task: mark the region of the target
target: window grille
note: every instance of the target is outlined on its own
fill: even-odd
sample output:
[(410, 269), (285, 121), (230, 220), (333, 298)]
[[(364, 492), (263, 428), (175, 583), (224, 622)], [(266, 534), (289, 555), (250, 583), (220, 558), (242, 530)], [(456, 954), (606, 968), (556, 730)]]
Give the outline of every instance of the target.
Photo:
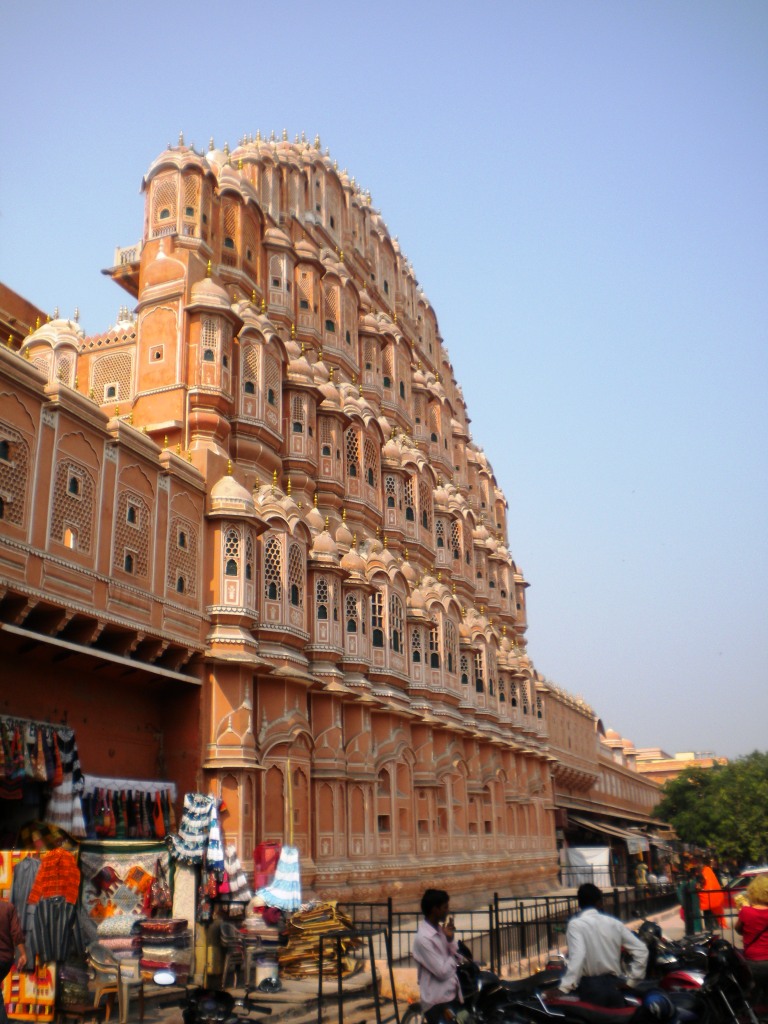
[(383, 631), (384, 605), (383, 596), (380, 591), (376, 591), (371, 597), (371, 615), (372, 643), (373, 647), (380, 648), (384, 648), (384, 629)]
[(403, 651), (403, 605), (398, 595), (392, 594), (389, 600), (389, 637), (390, 647), (395, 653), (399, 653)]
[(289, 551), (289, 573), (290, 601), (293, 606), (303, 608), (304, 602), (304, 558), (300, 547), (296, 544), (292, 544)]
[(273, 537), (266, 541), (264, 553), (264, 595), (267, 600), (281, 600), (282, 592), (282, 552), (280, 542), (277, 538)]
[(359, 441), (356, 429), (353, 426), (347, 429), (345, 436), (347, 464), (347, 472), (350, 477), (357, 477), (359, 474)]
[(2, 438), (3, 454), (0, 464), (0, 492), (3, 496), (3, 521), (22, 528), (25, 524), (26, 498), (27, 494), (29, 459), (29, 448), (21, 433), (7, 423), (0, 421), (0, 438)]

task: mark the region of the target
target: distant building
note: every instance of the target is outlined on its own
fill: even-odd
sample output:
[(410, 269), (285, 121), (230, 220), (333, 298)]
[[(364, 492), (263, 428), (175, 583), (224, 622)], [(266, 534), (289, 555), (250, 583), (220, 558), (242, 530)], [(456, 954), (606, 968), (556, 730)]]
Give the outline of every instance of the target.
[(712, 751), (692, 752), (679, 752), (671, 755), (659, 748), (637, 748), (636, 753), (636, 770), (644, 776), (660, 784), (677, 777), (684, 771), (690, 768), (697, 768), (708, 769), (718, 765), (724, 765), (728, 763), (728, 758), (718, 758)]
[(199, 789), (224, 799), (223, 829), (248, 868), (260, 840), (291, 840), (300, 849), (304, 881), (326, 895), (364, 900), (388, 893), (411, 901), (429, 880), (457, 892), (518, 891), (551, 885), (559, 872), (555, 811), (648, 825), (659, 789), (614, 753), (589, 706), (542, 679), (526, 652), (526, 582), (507, 538), (507, 502), (486, 455), (470, 436), (468, 413), (433, 311), (409, 263), (366, 194), (315, 145), (258, 139), (202, 155), (182, 143), (157, 157), (144, 178), (145, 210), (142, 241), (118, 251), (109, 274), (136, 302), (110, 329), (88, 337), (74, 318), (43, 318), (21, 299), (9, 347), (0, 348), (0, 715), (71, 724), (85, 770), (120, 790), (127, 780), (169, 779), (179, 794)]

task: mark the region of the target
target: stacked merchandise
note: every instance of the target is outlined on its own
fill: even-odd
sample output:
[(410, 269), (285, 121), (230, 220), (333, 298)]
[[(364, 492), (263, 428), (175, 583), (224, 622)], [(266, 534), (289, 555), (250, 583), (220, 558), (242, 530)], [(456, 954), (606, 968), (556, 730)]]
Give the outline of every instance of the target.
[[(284, 932), (287, 942), (278, 952), (278, 960), (281, 972), (290, 977), (301, 978), (319, 974), (319, 936), (353, 928), (352, 921), (338, 909), (336, 901), (312, 903), (309, 908), (293, 914)], [(359, 968), (360, 964), (353, 956), (354, 949), (360, 945), (360, 941), (351, 936), (345, 936), (340, 940), (342, 975), (349, 976)], [(329, 937), (323, 944), (322, 975), (336, 975), (337, 970), (336, 951), (336, 940)]]
[(192, 952), (192, 935), (187, 919), (179, 918), (144, 920), (139, 926), (141, 949), (140, 967), (143, 974), (153, 975), (156, 971), (164, 970), (172, 972), (178, 984), (186, 984), (190, 971)]

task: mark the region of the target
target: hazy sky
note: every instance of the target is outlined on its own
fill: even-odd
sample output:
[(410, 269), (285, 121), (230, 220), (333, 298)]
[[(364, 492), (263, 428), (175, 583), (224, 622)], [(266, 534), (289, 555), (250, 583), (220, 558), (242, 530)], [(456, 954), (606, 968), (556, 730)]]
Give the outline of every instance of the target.
[(474, 439), (484, 446), (510, 504), (510, 545), (529, 582), (529, 650), (540, 672), (590, 702), (606, 724), (643, 745), (735, 755), (768, 748), (768, 401), (768, 4), (763, 0), (616, 0), (341, 3), (22, 2), (4, 4), (2, 26), (6, 62), (0, 109), (5, 154), (0, 167), (0, 279), (43, 308), (69, 314), (78, 306), (87, 332), (106, 330), (129, 297), (98, 272), (112, 263), (113, 249), (141, 238), (141, 175), (180, 129), (198, 148), (273, 129), (315, 135), (371, 194), (432, 302), (471, 416)]

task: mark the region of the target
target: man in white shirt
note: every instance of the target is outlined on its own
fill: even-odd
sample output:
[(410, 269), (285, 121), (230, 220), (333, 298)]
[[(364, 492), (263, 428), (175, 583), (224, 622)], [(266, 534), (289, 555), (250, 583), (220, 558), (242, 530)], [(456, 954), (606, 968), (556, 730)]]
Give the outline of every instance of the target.
[(616, 918), (603, 913), (603, 896), (599, 888), (591, 883), (585, 883), (578, 888), (577, 895), (580, 912), (571, 919), (567, 927), (568, 967), (559, 987), (561, 992), (566, 993), (576, 990), (580, 999), (600, 1006), (617, 1007), (625, 1005), (621, 989), (623, 983), (621, 959), (622, 948), (631, 954), (631, 961), (627, 969), (627, 984), (644, 979), (648, 956), (648, 947)]
[(412, 955), (417, 964), (418, 981), (422, 1006), (426, 1024), (441, 1024), (445, 1020), (452, 1020), (453, 1016), (446, 1017), (446, 1010), (454, 1014), (463, 1001), (456, 969), (461, 960), (456, 939), (453, 918), (449, 916), (449, 895), (444, 890), (426, 889), (421, 901), (421, 907), (424, 918), (419, 924), (412, 948)]

